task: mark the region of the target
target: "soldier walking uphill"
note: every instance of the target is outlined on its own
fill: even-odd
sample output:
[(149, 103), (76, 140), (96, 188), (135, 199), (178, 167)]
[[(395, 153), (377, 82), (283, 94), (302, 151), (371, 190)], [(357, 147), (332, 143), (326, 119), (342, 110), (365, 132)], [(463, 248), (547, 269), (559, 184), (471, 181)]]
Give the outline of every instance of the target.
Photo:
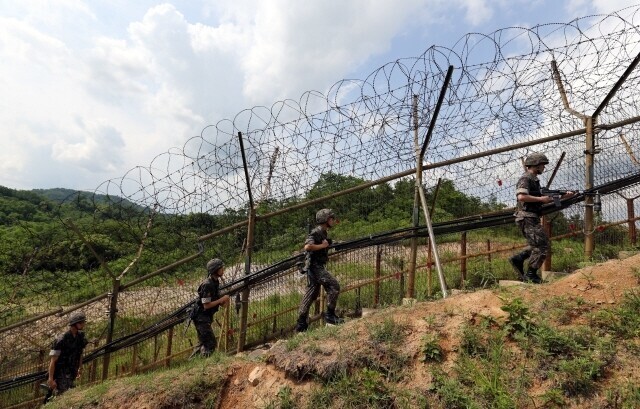
[(299, 307), (299, 317), (295, 328), (296, 332), (302, 332), (308, 330), (308, 317), (310, 306), (318, 298), (320, 291), (320, 286), (324, 287), (327, 295), (327, 310), (325, 314), (325, 321), (330, 324), (339, 324), (344, 321), (335, 315), (335, 310), (340, 290), (340, 286), (337, 280), (326, 270), (325, 266), (328, 260), (328, 251), (331, 241), (328, 237), (328, 230), (338, 222), (334, 213), (331, 209), (320, 209), (316, 215), (316, 221), (317, 225), (308, 235), (304, 245), (304, 250), (310, 252), (310, 261), (307, 273), (308, 287)]
[[(549, 161), (545, 155), (540, 153), (533, 153), (525, 159), (526, 172), (518, 181), (516, 186), (517, 208), (515, 215), (517, 224), (527, 241), (528, 246), (521, 252), (509, 258), (510, 263), (518, 275), (521, 281), (526, 281), (538, 284), (542, 282), (538, 270), (542, 265), (550, 249), (550, 241), (540, 221), (542, 205), (553, 202), (552, 197), (542, 195), (540, 182), (537, 176), (543, 173)], [(560, 199), (564, 199), (573, 196), (573, 192), (566, 192)], [(529, 259), (527, 272), (524, 269), (524, 261)]]
[(82, 356), (84, 349), (88, 342), (85, 337), (83, 330), (86, 322), (86, 315), (80, 311), (69, 315), (69, 329), (54, 340), (50, 354), (51, 359), (48, 369), (48, 374), (47, 385), (49, 389), (44, 401), (46, 404), (55, 393), (59, 395), (71, 388), (73, 388), (75, 379), (80, 376), (80, 370), (82, 362)]
[(217, 341), (212, 329), (213, 316), (218, 310), (220, 305), (224, 305), (228, 303), (230, 298), (229, 295), (220, 296), (219, 285), (220, 287), (219, 279), (224, 275), (224, 264), (220, 259), (214, 258), (207, 263), (207, 279), (201, 283), (198, 289), (198, 299), (196, 303), (196, 308), (192, 317), (199, 341), (199, 353), (205, 357), (210, 355), (217, 347)]

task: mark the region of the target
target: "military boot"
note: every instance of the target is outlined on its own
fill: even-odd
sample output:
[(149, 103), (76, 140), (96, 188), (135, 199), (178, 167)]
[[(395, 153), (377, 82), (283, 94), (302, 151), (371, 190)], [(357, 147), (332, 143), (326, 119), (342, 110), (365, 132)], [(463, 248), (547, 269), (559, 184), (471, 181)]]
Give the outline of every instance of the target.
[(537, 272), (538, 269), (529, 267), (529, 268), (525, 276), (525, 280), (526, 282), (530, 282), (536, 284), (540, 284), (542, 283), (542, 279), (540, 277)]
[(335, 309), (330, 309), (328, 308), (326, 313), (325, 314), (325, 321), (327, 324), (336, 325), (344, 323), (343, 319), (338, 317), (335, 313)]
[(526, 257), (523, 257), (527, 254), (520, 253), (508, 258), (509, 262), (513, 268), (514, 272), (516, 273), (518, 277), (521, 281), (525, 281), (524, 264)]
[(308, 328), (307, 315), (300, 315), (298, 318), (295, 328), (295, 332), (305, 332)]

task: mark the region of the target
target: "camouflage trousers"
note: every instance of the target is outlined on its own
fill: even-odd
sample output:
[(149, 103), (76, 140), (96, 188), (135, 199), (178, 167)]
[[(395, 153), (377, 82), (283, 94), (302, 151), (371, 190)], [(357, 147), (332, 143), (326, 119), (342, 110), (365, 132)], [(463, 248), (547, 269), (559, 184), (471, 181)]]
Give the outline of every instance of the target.
[(216, 338), (212, 329), (212, 323), (207, 321), (195, 321), (194, 324), (197, 334), (199, 342), (200, 352), (201, 355), (206, 356), (210, 355), (217, 347), (217, 342)]
[(537, 269), (541, 267), (550, 249), (550, 242), (548, 236), (544, 230), (539, 218), (527, 217), (516, 221), (516, 222), (527, 242), (528, 246), (521, 254), (525, 259), (528, 254), (530, 268)]
[(75, 376), (71, 374), (67, 373), (68, 374), (58, 374), (53, 377), (56, 383), (56, 391), (49, 390), (45, 397), (44, 402), (45, 403), (49, 402), (54, 396), (60, 395), (70, 389), (74, 387)]
[(312, 265), (307, 273), (308, 286), (300, 305), (299, 310), (299, 316), (307, 316), (312, 303), (317, 299), (320, 293), (320, 286), (324, 287), (327, 298), (327, 308), (330, 310), (334, 310), (336, 306), (340, 290), (340, 286), (337, 280), (326, 270), (324, 266), (320, 266)]

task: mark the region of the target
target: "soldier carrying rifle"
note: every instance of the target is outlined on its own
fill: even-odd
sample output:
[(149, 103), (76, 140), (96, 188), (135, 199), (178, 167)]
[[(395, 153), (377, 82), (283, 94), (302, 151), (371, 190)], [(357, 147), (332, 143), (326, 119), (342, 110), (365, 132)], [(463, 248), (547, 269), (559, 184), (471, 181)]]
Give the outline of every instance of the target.
[(332, 228), (338, 221), (334, 212), (330, 209), (320, 209), (316, 215), (316, 220), (317, 226), (309, 233), (304, 244), (304, 249), (307, 253), (306, 262), (309, 264), (303, 268), (307, 276), (308, 284), (306, 292), (299, 306), (299, 314), (295, 330), (297, 332), (305, 332), (308, 328), (308, 315), (311, 304), (316, 300), (320, 293), (320, 286), (324, 287), (327, 295), (327, 310), (324, 317), (326, 323), (334, 325), (342, 323), (344, 321), (336, 315), (335, 310), (340, 290), (340, 286), (337, 280), (326, 270), (325, 266), (328, 260), (328, 248), (332, 242), (328, 237), (328, 229)]
[[(527, 241), (528, 246), (521, 252), (510, 257), (509, 261), (521, 281), (538, 284), (543, 281), (538, 274), (538, 270), (543, 263), (550, 249), (550, 241), (540, 221), (542, 206), (548, 203), (554, 202), (554, 198), (543, 193), (538, 176), (543, 173), (549, 161), (545, 155), (540, 153), (533, 153), (525, 159), (526, 172), (518, 181), (516, 186), (517, 208), (515, 215), (517, 224)], [(567, 191), (558, 198), (563, 200), (574, 196), (574, 192)], [(524, 269), (524, 261), (529, 260), (527, 272)]]

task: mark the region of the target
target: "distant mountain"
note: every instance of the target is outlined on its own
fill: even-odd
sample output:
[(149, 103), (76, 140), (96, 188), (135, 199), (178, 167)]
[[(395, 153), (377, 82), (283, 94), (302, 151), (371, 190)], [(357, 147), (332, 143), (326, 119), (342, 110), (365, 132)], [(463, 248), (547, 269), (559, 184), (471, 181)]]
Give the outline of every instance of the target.
[(56, 203), (61, 203), (68, 202), (71, 200), (85, 199), (96, 204), (110, 204), (117, 203), (129, 207), (142, 209), (143, 208), (129, 201), (118, 196), (111, 196), (84, 191), (80, 191), (64, 188), (53, 188), (51, 189), (34, 189), (30, 191), (46, 198)]

